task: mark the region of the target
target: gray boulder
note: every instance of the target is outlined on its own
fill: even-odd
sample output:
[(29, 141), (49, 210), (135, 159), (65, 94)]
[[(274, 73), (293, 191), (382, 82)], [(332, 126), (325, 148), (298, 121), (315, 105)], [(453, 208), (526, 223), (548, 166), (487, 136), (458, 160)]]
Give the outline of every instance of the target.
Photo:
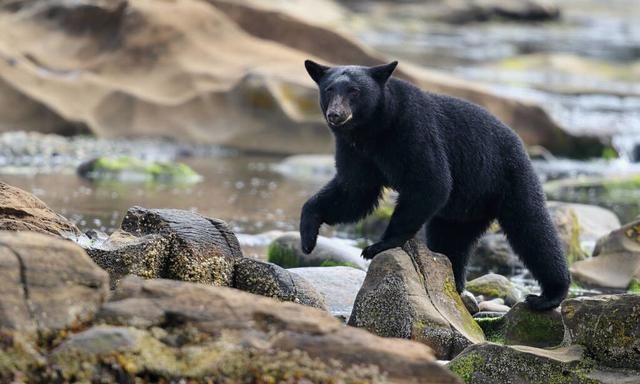
[(521, 290), (517, 287), (507, 278), (501, 275), (490, 273), (467, 282), (466, 287), (467, 290), (477, 296), (482, 295), (485, 299), (492, 298), (499, 298), (503, 299), (506, 305), (511, 306), (524, 298)]
[(361, 257), (361, 249), (345, 244), (337, 240), (319, 236), (314, 250), (308, 255), (303, 253), (300, 246), (300, 236), (299, 232), (287, 232), (273, 241), (269, 246), (268, 251), (268, 261), (286, 268), (324, 266), (348, 266), (364, 270), (367, 268), (368, 262)]
[(382, 336), (412, 339), (429, 345), (440, 359), (450, 359), (469, 345), (484, 341), (484, 334), (468, 312), (455, 288), (450, 262), (446, 256), (434, 253), (411, 240), (403, 249), (397, 248), (380, 253), (373, 259), (362, 287), (356, 298), (349, 325), (364, 328), (375, 334)]

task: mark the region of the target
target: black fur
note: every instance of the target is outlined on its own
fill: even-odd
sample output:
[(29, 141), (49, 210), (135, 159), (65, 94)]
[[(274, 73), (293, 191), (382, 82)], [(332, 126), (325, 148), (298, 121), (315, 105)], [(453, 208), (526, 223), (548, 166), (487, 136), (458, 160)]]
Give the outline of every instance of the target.
[(371, 68), (355, 66), (324, 67), (307, 60), (304, 65), (319, 87), (321, 107), (336, 140), (336, 176), (303, 206), (300, 227), (303, 250), (308, 253), (314, 249), (320, 225), (359, 221), (376, 207), (383, 187), (391, 187), (400, 193), (396, 207), (382, 240), (363, 250), (363, 257), (370, 259), (383, 250), (401, 246), (426, 223), (428, 245), (431, 250), (447, 255), (452, 262), (457, 290), (462, 292), (465, 282), (465, 270), (470, 248), (495, 218), (499, 221), (513, 248), (542, 287), (542, 295), (526, 297), (528, 303), (533, 309), (544, 310), (557, 307), (566, 295), (570, 282), (570, 276), (557, 234), (545, 206), (545, 199), (538, 179), (533, 170), (521, 140), (513, 131), (482, 107), (457, 98), (424, 92), (410, 83), (390, 77), (396, 63)]

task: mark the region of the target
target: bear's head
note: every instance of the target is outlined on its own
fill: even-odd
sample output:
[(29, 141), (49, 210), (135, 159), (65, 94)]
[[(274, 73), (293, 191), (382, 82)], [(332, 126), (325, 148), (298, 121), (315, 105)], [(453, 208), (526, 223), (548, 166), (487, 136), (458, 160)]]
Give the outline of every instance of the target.
[(372, 67), (358, 66), (343, 66), (329, 67), (318, 64), (310, 60), (305, 60), (305, 67), (311, 78), (317, 83), (320, 93), (320, 103), (323, 114), (331, 130), (337, 133), (350, 131), (374, 118), (375, 112), (380, 110), (380, 106), (384, 99), (384, 86), (399, 62), (396, 61), (382, 65)]

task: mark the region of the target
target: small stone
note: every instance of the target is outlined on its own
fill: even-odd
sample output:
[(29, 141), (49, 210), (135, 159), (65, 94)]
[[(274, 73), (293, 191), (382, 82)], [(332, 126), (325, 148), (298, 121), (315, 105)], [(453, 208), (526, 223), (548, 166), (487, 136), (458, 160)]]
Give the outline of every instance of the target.
[(506, 305), (512, 305), (523, 299), (523, 296), (520, 289), (516, 288), (510, 280), (501, 275), (491, 273), (469, 281), (466, 285), (466, 289), (476, 295), (482, 295), (486, 298), (499, 298), (503, 299)]
[(463, 302), (469, 313), (473, 315), (479, 312), (479, 308), (478, 303), (474, 295), (470, 292), (466, 290), (465, 290), (460, 295)]
[(510, 307), (507, 306), (493, 301), (483, 301), (478, 304), (479, 310), (480, 311), (484, 312), (505, 313), (509, 311)]

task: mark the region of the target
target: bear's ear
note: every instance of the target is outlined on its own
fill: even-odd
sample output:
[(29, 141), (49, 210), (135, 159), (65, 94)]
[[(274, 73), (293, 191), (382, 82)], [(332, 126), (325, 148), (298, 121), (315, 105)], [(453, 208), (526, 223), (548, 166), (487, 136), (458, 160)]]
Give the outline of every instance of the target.
[(310, 60), (305, 60), (305, 67), (308, 73), (313, 80), (317, 83), (320, 81), (326, 72), (326, 71), (330, 69), (330, 67), (324, 66), (316, 63)]
[(378, 82), (378, 83), (383, 84), (387, 81), (395, 69), (399, 62), (397, 61), (390, 62), (392, 63), (371, 67), (369, 69), (370, 76)]

